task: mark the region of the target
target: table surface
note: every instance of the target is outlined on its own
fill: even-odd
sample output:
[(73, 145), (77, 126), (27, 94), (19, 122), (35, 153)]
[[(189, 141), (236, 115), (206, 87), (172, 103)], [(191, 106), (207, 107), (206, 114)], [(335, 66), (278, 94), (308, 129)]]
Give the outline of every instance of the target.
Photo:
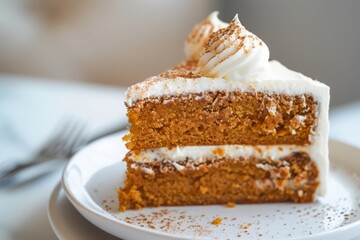
[[(0, 159), (4, 162), (14, 159), (24, 158), (30, 154), (45, 141), (51, 131), (63, 116), (80, 118), (84, 118), (87, 122), (91, 122), (89, 129), (89, 134), (100, 132), (105, 128), (117, 124), (126, 126), (125, 109), (122, 103), (125, 89), (121, 88), (112, 88), (94, 85), (68, 84), (61, 82), (48, 82), (36, 79), (28, 79), (11, 76), (0, 75)], [(0, 239), (57, 239), (50, 226), (47, 215), (47, 206), (51, 192), (60, 180), (63, 163), (54, 171), (45, 176), (23, 184), (16, 184), (0, 188)], [(331, 137), (348, 143), (360, 148), (360, 102), (355, 102), (344, 106), (332, 109), (330, 113)]]

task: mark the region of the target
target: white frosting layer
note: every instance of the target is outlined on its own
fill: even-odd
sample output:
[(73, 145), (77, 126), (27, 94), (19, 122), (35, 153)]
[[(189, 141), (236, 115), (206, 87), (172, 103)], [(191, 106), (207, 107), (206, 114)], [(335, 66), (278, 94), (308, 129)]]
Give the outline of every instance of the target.
[(169, 160), (175, 163), (187, 158), (196, 163), (200, 163), (206, 160), (213, 160), (219, 158), (237, 158), (241, 157), (247, 159), (251, 157), (266, 159), (276, 160), (287, 156), (294, 152), (305, 152), (311, 155), (312, 147), (310, 146), (288, 145), (259, 145), (255, 146), (249, 145), (221, 145), (217, 146), (191, 146), (168, 148), (165, 147), (161, 148), (149, 149), (143, 150), (138, 153), (134, 153), (137, 151), (130, 152), (128, 156), (131, 160), (142, 163), (151, 162), (158, 160), (160, 161), (164, 159)]
[(228, 92), (240, 90), (245, 91), (258, 91), (270, 93), (284, 93), (290, 95), (296, 95), (308, 93), (314, 95), (315, 97), (321, 95), (323, 91), (328, 92), (329, 88), (325, 85), (317, 81), (307, 77), (297, 72), (291, 71), (278, 62), (276, 61), (270, 61), (267, 70), (247, 78), (239, 80), (226, 80), (222, 78), (209, 78), (205, 77), (195, 78), (183, 78), (179, 77), (174, 79), (160, 77), (158, 76), (149, 78), (144, 81), (129, 87), (126, 94), (126, 102), (129, 107), (136, 101), (148, 98), (160, 97), (166, 95), (176, 95), (194, 93), (212, 92), (221, 91), (228, 91)]
[(201, 71), (204, 76), (213, 77), (220, 77), (231, 80), (238, 80), (246, 78), (259, 72), (264, 71), (267, 67), (270, 53), (268, 48), (264, 42), (252, 33), (245, 29), (245, 27), (241, 25), (237, 15), (236, 15), (229, 25), (225, 28), (218, 31), (211, 35), (206, 45), (204, 46), (202, 54), (199, 60), (199, 63), (202, 67)]

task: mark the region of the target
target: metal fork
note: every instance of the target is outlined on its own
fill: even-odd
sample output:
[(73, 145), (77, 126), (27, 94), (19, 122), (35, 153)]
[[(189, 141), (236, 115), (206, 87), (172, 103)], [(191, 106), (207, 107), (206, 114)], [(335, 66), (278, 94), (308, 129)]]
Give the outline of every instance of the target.
[(0, 180), (6, 179), (15, 175), (24, 170), (36, 165), (53, 160), (67, 160), (75, 153), (77, 148), (85, 144), (86, 138), (84, 133), (85, 129), (85, 125), (81, 122), (72, 120), (72, 121), (66, 120), (61, 126), (52, 136), (47, 142), (32, 158), (25, 162), (17, 163), (12, 164), (0, 169)]

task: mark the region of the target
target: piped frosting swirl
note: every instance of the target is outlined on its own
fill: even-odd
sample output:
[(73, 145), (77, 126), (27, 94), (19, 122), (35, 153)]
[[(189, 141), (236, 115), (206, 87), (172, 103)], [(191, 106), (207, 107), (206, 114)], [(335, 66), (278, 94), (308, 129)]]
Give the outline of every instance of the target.
[(209, 15), (205, 20), (199, 23), (194, 27), (185, 43), (185, 53), (188, 60), (199, 60), (200, 55), (202, 50), (204, 46), (207, 42), (209, 38), (212, 33), (228, 26), (228, 24), (223, 22), (218, 19), (218, 11), (215, 11)]
[(203, 48), (199, 61), (199, 65), (201, 66), (203, 75), (207, 77), (214, 78), (218, 77), (231, 80), (240, 80), (260, 72), (266, 69), (268, 65), (269, 55), (269, 50), (265, 43), (255, 35), (245, 29), (245, 27), (241, 25), (237, 15), (236, 15), (227, 27), (219, 30), (211, 34)]

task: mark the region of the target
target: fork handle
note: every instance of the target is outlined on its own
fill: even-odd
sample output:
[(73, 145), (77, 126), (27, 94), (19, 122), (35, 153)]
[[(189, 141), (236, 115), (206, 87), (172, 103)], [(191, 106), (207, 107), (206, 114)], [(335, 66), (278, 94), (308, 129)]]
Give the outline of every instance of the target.
[[(27, 161), (29, 162), (19, 163), (9, 164), (9, 166), (2, 168), (0, 172), (0, 180), (2, 180), (11, 177), (24, 170), (33, 166), (39, 165), (40, 164), (44, 162), (42, 161)], [(55, 161), (55, 158), (54, 159)]]
[(4, 177), (8, 174), (12, 172), (19, 164), (9, 164), (6, 166), (1, 168), (0, 171), (0, 179)]
[(41, 162), (33, 161), (28, 161), (30, 162), (20, 163), (10, 164), (1, 169), (0, 174), (0, 179), (6, 178), (14, 175), (18, 172), (26, 168), (37, 164)]

